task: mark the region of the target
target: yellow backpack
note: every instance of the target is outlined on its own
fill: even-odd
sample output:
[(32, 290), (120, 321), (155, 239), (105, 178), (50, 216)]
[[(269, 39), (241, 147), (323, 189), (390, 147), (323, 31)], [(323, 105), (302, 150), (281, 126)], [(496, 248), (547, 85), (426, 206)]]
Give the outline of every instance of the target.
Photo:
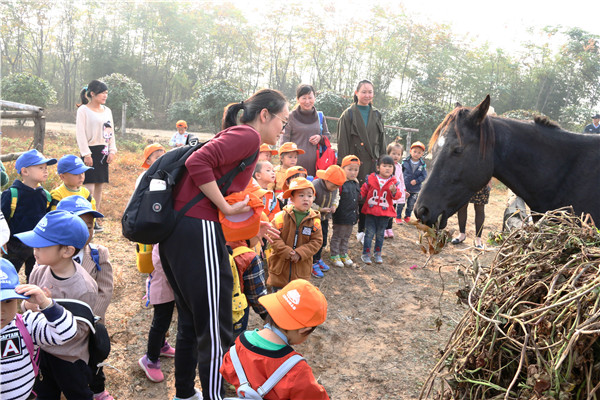
[(248, 303), (245, 294), (241, 291), (240, 278), (238, 270), (235, 261), (235, 257), (250, 252), (254, 251), (244, 245), (233, 249), (233, 254), (230, 254), (229, 257), (233, 278), (232, 312), (233, 311), (232, 319), (234, 324), (240, 320), (244, 315), (245, 310), (248, 306)]

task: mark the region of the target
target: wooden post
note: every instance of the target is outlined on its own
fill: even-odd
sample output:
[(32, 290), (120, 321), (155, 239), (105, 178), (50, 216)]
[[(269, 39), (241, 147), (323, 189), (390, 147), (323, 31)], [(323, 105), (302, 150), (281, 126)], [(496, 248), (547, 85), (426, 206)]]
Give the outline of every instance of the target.
[(45, 130), (45, 116), (40, 113), (34, 119), (34, 140), (33, 147), (39, 151), (43, 153), (44, 144)]
[(126, 117), (127, 103), (123, 103), (122, 108), (122, 136), (125, 136), (126, 134)]

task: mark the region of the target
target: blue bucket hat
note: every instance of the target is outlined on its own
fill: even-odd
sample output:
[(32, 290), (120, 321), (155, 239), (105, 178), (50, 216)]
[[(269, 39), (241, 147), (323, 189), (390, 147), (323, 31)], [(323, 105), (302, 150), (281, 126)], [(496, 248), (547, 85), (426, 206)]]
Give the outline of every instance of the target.
[(16, 159), (15, 167), (18, 173), (21, 174), (21, 169), (26, 167), (43, 164), (52, 165), (57, 163), (57, 160), (53, 158), (45, 158), (42, 153), (35, 149), (33, 149), (24, 153)]
[(74, 175), (78, 175), (85, 172), (90, 169), (93, 169), (93, 167), (86, 166), (82, 160), (78, 157), (74, 155), (65, 155), (58, 161), (57, 170), (58, 174), (69, 173)]
[(90, 213), (96, 218), (104, 218), (103, 214), (93, 209), (92, 204), (88, 200), (81, 196), (77, 195), (73, 195), (62, 199), (57, 205), (56, 210), (65, 211), (72, 213), (77, 216), (85, 214)]
[(32, 231), (14, 234), (19, 239), (26, 245), (33, 248), (40, 248), (58, 245), (72, 246), (78, 249), (82, 249), (89, 238), (89, 233), (86, 225), (82, 219), (75, 215), (69, 212), (56, 210), (48, 213), (40, 220)]
[(16, 270), (11, 262), (1, 257), (0, 262), (0, 275), (1, 297), (1, 301), (12, 299), (27, 299), (30, 297), (20, 294), (16, 293), (14, 289), (20, 284), (18, 274)]

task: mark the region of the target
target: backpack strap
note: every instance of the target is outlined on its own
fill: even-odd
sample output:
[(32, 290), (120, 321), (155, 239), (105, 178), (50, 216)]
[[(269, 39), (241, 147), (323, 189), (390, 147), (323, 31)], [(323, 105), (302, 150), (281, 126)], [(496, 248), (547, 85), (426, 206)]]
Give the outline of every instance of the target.
[(319, 111), (317, 111), (318, 116), (320, 125), (320, 135), (322, 135), (323, 131), (323, 121), (324, 117), (323, 112)]
[(233, 250), (232, 257), (234, 257), (234, 258), (238, 256), (246, 253), (253, 252), (253, 250), (246, 246), (240, 246), (234, 249)]
[(24, 340), (31, 360), (34, 373), (34, 376), (37, 376), (39, 371), (39, 350), (36, 354), (32, 338), (29, 332), (26, 328), (22, 319), (22, 315), (17, 313), (15, 323), (20, 333)]
[(261, 398), (265, 396), (295, 365), (305, 359), (297, 353), (289, 358), (282, 364), (278, 368), (267, 380), (266, 382), (257, 389), (257, 391)]
[(253, 399), (259, 400), (263, 398), (249, 385), (245, 372), (237, 354), (235, 344), (230, 347), (230, 357), (237, 376), (239, 381), (240, 385), (237, 390), (237, 393), (240, 398)]
[(11, 199), (11, 210), (10, 215), (8, 219), (12, 219), (15, 213), (17, 205), (18, 197), (18, 189), (15, 187), (10, 187)]
[(82, 301), (74, 299), (54, 299), (56, 303), (60, 304), (62, 306), (73, 314), (75, 320), (80, 321), (86, 323), (89, 327), (93, 335), (96, 331), (95, 328), (96, 318), (90, 306), (86, 303)]
[(90, 243), (89, 245), (90, 249), (90, 253), (91, 257), (95, 264), (98, 271), (101, 271), (99, 251), (97, 246)]

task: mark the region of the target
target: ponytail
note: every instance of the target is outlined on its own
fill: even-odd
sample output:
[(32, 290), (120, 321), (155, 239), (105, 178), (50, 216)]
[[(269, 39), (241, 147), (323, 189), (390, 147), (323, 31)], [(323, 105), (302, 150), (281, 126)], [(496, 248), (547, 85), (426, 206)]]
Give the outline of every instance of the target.
[(275, 114), (281, 111), (287, 105), (287, 100), (281, 92), (271, 89), (262, 89), (255, 93), (248, 99), (238, 103), (231, 103), (225, 108), (222, 121), (222, 130), (238, 124), (238, 115), (240, 111), (244, 111), (239, 118), (239, 123), (247, 123), (255, 120), (263, 109), (267, 109), (270, 113)]
[(94, 93), (97, 94), (102, 93), (108, 90), (107, 86), (104, 82), (97, 80), (92, 80), (88, 85), (84, 87), (80, 93), (80, 97), (81, 103), (76, 105), (78, 107), (89, 103), (90, 99), (90, 93)]

